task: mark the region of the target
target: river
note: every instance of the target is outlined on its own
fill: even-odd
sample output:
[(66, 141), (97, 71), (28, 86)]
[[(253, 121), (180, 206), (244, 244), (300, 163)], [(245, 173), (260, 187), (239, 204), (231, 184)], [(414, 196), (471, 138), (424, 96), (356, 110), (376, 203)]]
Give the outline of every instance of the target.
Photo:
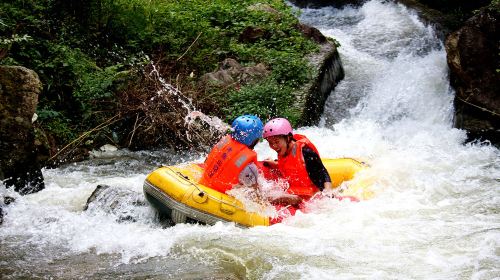
[[(133, 217), (135, 221), (118, 222), (116, 213), (107, 211), (105, 206), (82, 211), (86, 201), (98, 184), (108, 184), (128, 191), (142, 200), (142, 184), (147, 174), (158, 166), (202, 159), (204, 155), (174, 153), (168, 150), (135, 152), (123, 150), (96, 153), (93, 159), (43, 171), (47, 188), (38, 193), (21, 197), (2, 186), (0, 194), (15, 196), (16, 202), (4, 208), (6, 215), (0, 229), (0, 279), (335, 279), (492, 279), (500, 277), (500, 151), (487, 143), (465, 143), (467, 132), (453, 128), (453, 92), (449, 84), (446, 54), (432, 27), (424, 25), (410, 10), (391, 2), (372, 0), (357, 8), (302, 9), (301, 20), (320, 29), (324, 35), (335, 37), (341, 43), (340, 54), (347, 75), (327, 101), (319, 126), (299, 128), (298, 132), (305, 134), (315, 143), (323, 157), (358, 157), (369, 161), (372, 168), (359, 176), (370, 177), (375, 198), (358, 203), (325, 199), (311, 206), (310, 214), (300, 213), (277, 225), (244, 229), (228, 223), (209, 226), (182, 224), (171, 227), (162, 227), (150, 206), (132, 203), (124, 204), (119, 211)], [(264, 142), (255, 147), (261, 158), (274, 155)]]

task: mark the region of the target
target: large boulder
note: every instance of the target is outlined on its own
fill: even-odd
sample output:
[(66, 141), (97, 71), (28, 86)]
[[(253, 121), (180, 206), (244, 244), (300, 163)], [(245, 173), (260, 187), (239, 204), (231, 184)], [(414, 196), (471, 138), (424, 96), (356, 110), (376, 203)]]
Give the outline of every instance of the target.
[(3, 207), (7, 206), (15, 201), (15, 198), (8, 196), (0, 196), (0, 224), (1, 226), (4, 220), (4, 215)]
[(149, 208), (146, 202), (143, 194), (127, 189), (106, 185), (98, 185), (89, 198), (83, 210), (89, 213), (100, 215), (105, 215), (113, 218), (118, 222), (136, 222), (149, 214)]
[(42, 89), (42, 85), (37, 74), (33, 71), (23, 67), (15, 66), (0, 66), (0, 129), (1, 133), (0, 142), (0, 180), (4, 180), (4, 184), (8, 187), (14, 186), (14, 189), (21, 194), (26, 194), (36, 192), (44, 188), (43, 176), (37, 158), (36, 148), (34, 143), (35, 139), (35, 135), (32, 122), (38, 101), (38, 96)]
[(450, 82), (456, 91), (455, 102), (456, 111), (455, 113), (456, 127), (468, 130), (470, 140), (478, 138), (489, 140), (496, 144), (500, 143), (500, 87), (499, 58), (498, 51), (500, 47), (499, 40), (500, 32), (498, 9), (482, 8), (479, 13), (468, 20), (463, 27), (449, 35), (446, 41), (447, 58), (450, 71)]

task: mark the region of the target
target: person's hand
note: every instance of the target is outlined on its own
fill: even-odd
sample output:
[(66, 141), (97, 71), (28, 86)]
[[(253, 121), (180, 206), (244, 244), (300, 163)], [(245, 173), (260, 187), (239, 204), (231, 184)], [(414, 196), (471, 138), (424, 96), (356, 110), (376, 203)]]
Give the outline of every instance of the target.
[(326, 182), (324, 183), (324, 187), (323, 191), (333, 191), (333, 186), (331, 182)]
[(337, 195), (338, 191), (336, 190), (334, 190), (333, 185), (329, 182), (325, 182), (323, 191), (319, 193), (320, 195), (320, 197), (324, 197), (335, 198)]
[(296, 207), (301, 203), (303, 199), (299, 196), (291, 194), (284, 194), (276, 198), (272, 199), (271, 203), (274, 204), (290, 205)]
[(295, 207), (298, 207), (301, 202), (302, 204), (302, 200), (303, 200), (300, 196), (294, 195), (290, 195), (289, 199), (289, 203), (287, 203)]

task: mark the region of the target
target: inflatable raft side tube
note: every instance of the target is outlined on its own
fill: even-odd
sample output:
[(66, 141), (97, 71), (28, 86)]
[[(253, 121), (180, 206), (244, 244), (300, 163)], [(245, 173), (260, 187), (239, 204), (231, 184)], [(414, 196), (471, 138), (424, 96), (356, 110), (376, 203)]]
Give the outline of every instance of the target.
[(353, 179), (356, 173), (362, 169), (369, 167), (365, 162), (351, 158), (337, 158), (333, 159), (321, 159), (330, 176), (332, 181), (333, 188), (339, 187), (344, 181), (348, 181)]
[[(220, 221), (227, 222), (231, 222), (230, 220), (226, 220), (222, 218), (202, 212), (196, 209), (190, 207), (170, 197), (158, 189), (158, 188), (146, 181), (143, 188), (145, 193), (148, 198), (148, 201), (155, 200), (152, 204), (160, 211), (170, 217), (174, 223), (185, 223), (188, 217), (189, 218), (202, 223), (212, 225)], [(237, 224), (238, 226), (243, 227), (242, 225)]]
[[(256, 213), (246, 212), (242, 204), (236, 199), (197, 183), (194, 174), (197, 168), (201, 170), (199, 166), (195, 165), (189, 165), (185, 166), (165, 167), (160, 168), (153, 172), (148, 176), (144, 185), (144, 192), (152, 196), (162, 204), (167, 205), (171, 210), (172, 219), (180, 212), (185, 214), (189, 218), (208, 224), (213, 224), (219, 221), (234, 222), (242, 226), (254, 226), (261, 225), (265, 226), (269, 225), (269, 217), (262, 216)], [(169, 214), (168, 210), (162, 212)], [(182, 223), (182, 217), (178, 218)], [(156, 208), (161, 210), (161, 206)]]

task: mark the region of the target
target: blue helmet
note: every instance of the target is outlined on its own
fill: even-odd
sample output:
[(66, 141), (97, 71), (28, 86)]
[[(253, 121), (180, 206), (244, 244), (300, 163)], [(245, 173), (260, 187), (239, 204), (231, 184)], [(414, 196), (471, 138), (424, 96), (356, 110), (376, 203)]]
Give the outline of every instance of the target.
[(263, 124), (261, 120), (257, 116), (251, 115), (244, 115), (238, 117), (233, 121), (232, 126), (232, 130), (231, 136), (237, 141), (248, 146), (254, 143), (254, 141), (262, 137), (263, 131)]

